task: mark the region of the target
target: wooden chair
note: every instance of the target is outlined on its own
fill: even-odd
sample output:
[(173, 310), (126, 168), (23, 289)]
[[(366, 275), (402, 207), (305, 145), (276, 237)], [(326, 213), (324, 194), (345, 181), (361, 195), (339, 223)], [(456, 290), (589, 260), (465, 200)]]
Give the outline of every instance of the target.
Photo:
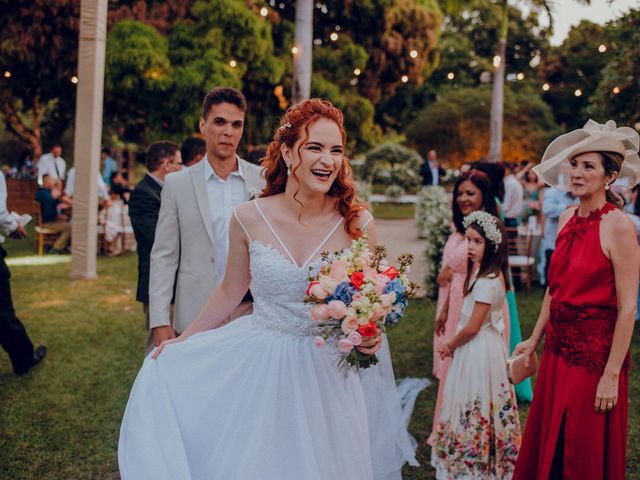
[(518, 278), (525, 281), (527, 286), (527, 293), (531, 293), (532, 279), (535, 271), (536, 259), (531, 253), (532, 247), (532, 236), (531, 232), (520, 234), (517, 228), (506, 228), (508, 240), (508, 260), (512, 276), (512, 278)]
[(44, 252), (44, 247), (47, 246), (51, 247), (60, 235), (61, 234), (43, 226), (42, 220), (40, 202), (34, 202), (32, 209), (32, 214), (34, 222), (34, 232), (36, 239), (36, 243), (35, 245), (39, 256), (43, 256)]

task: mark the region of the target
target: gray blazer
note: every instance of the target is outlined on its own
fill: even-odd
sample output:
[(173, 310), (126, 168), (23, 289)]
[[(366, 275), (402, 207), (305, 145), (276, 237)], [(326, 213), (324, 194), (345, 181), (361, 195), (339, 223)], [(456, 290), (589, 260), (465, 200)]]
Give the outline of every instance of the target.
[[(149, 292), (150, 328), (171, 324), (169, 312), (175, 281), (176, 286), (173, 328), (179, 333), (183, 332), (198, 315), (214, 289), (215, 276), (213, 246), (213, 237), (204, 172), (206, 157), (201, 162), (182, 171), (167, 176), (162, 190), (161, 205), (151, 257)], [(250, 200), (253, 195), (264, 187), (264, 178), (260, 167), (240, 159), (245, 182), (246, 200)]]

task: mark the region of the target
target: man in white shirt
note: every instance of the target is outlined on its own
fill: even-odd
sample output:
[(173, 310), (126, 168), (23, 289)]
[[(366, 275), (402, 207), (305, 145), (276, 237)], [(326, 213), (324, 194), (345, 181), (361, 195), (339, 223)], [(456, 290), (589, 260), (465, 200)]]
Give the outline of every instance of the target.
[[(76, 170), (73, 166), (68, 172), (64, 192), (68, 197), (73, 198), (74, 193), (75, 189), (75, 176)], [(99, 200), (104, 201), (110, 200), (108, 188), (100, 174), (98, 172), (96, 182), (97, 180), (97, 191)]]
[(512, 164), (504, 163), (506, 176), (505, 174), (504, 182), (505, 192), (503, 205), (505, 220), (505, 227), (514, 227), (514, 228), (518, 226), (518, 218), (522, 212), (524, 207), (524, 188), (521, 182), (516, 178)]
[[(213, 291), (222, 281), (227, 260), (229, 223), (235, 206), (250, 199), (252, 192), (261, 190), (264, 186), (261, 168), (239, 158), (236, 153), (242, 135), (246, 109), (246, 100), (240, 91), (232, 88), (218, 87), (209, 92), (203, 101), (203, 111), (199, 126), (205, 139), (207, 154), (203, 160), (180, 172), (167, 176), (162, 192), (160, 212), (151, 257), (151, 269), (149, 291), (150, 324), (155, 345), (182, 333), (196, 317)], [(248, 296), (231, 317), (235, 318), (252, 311)], [(176, 285), (174, 317), (172, 323), (169, 315), (169, 304)]]
[(422, 178), (422, 185), (425, 186), (439, 185), (441, 177), (445, 176), (445, 171), (439, 164), (436, 150), (431, 149), (428, 153), (427, 158), (420, 168), (420, 174)]
[(66, 177), (66, 163), (62, 156), (62, 146), (59, 144), (54, 144), (49, 153), (42, 155), (39, 160), (37, 165), (38, 171), (38, 183), (41, 184), (43, 175), (48, 174), (56, 183), (61, 190), (62, 188), (62, 182)]
[(24, 238), (26, 234), (24, 229), (8, 211), (6, 205), (7, 193), (6, 182), (3, 174), (0, 170), (0, 343), (9, 356), (15, 373), (19, 375), (25, 374), (44, 359), (47, 350), (45, 346), (40, 346), (35, 349), (22, 323), (16, 316), (12, 301), (10, 282), (10, 272), (4, 259), (7, 254), (1, 245), (5, 240), (3, 235), (19, 239)]

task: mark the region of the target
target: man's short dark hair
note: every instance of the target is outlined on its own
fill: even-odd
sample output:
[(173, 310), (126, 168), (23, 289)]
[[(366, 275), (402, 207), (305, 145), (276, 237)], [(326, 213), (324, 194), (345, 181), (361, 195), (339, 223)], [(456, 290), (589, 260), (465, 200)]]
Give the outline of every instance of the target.
[(103, 147), (101, 151), (102, 154), (107, 154), (105, 155), (111, 156), (111, 152), (110, 148), (106, 147)]
[(158, 170), (164, 161), (173, 156), (179, 151), (178, 146), (168, 141), (159, 141), (151, 144), (146, 151), (146, 155), (145, 162), (147, 169), (151, 172)]
[(237, 89), (229, 87), (215, 87), (206, 95), (203, 101), (202, 114), (202, 118), (206, 119), (211, 110), (212, 106), (224, 103), (229, 103), (238, 107), (241, 111), (246, 112), (247, 110), (247, 103), (245, 98), (241, 91)]
[(185, 165), (188, 166), (193, 162), (196, 156), (206, 154), (206, 143), (202, 138), (193, 137), (189, 138), (183, 142), (180, 148), (182, 160)]

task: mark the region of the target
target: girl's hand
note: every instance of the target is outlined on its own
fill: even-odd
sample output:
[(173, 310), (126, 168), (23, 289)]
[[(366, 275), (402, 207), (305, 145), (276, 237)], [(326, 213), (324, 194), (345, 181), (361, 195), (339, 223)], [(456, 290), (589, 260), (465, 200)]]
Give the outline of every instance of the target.
[(453, 356), (453, 351), (447, 342), (438, 348), (438, 352), (440, 355), (442, 359)]
[(436, 336), (440, 336), (444, 335), (446, 326), (447, 314), (446, 309), (443, 308), (436, 320), (434, 329)]
[(371, 337), (364, 337), (360, 345), (356, 347), (360, 352), (366, 355), (372, 355), (376, 353), (381, 347), (382, 343), (382, 332), (380, 328), (377, 329), (377, 334)]
[(451, 269), (449, 266), (445, 266), (439, 273), (436, 280), (438, 285), (442, 287), (446, 286), (451, 280), (453, 276)]
[(521, 354), (525, 354), (525, 366), (529, 368), (530, 358), (531, 354), (536, 350), (538, 342), (531, 337), (524, 341), (517, 344), (513, 352), (512, 357)]
[(186, 340), (187, 339), (181, 336), (180, 337), (174, 338), (167, 340), (162, 341), (159, 346), (158, 345), (150, 358), (156, 360), (161, 353), (166, 345), (182, 342)]
[(597, 413), (605, 413), (612, 410), (616, 406), (618, 398), (618, 376), (610, 374), (604, 373), (600, 379), (597, 388), (594, 407)]

